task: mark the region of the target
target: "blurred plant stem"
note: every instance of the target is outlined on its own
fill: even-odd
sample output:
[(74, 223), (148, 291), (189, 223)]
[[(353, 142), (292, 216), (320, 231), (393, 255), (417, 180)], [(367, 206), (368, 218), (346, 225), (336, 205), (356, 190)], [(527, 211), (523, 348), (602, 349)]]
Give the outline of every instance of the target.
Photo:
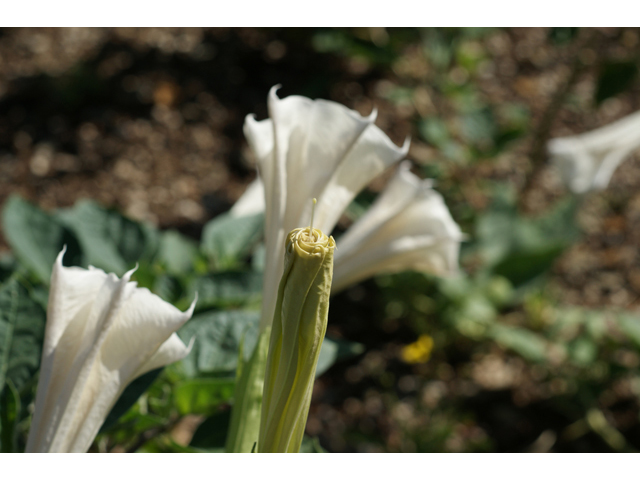
[(562, 436), (565, 441), (573, 441), (585, 435), (591, 431), (597, 434), (612, 449), (619, 452), (637, 452), (626, 440), (623, 434), (608, 421), (602, 410), (595, 408), (591, 408), (586, 412), (586, 416), (567, 426), (564, 430)]
[(595, 42), (599, 37), (597, 30), (587, 28), (583, 28), (575, 42), (571, 54), (573, 60), (570, 67), (570, 71), (562, 83), (561, 82), (543, 113), (533, 133), (529, 155), (531, 168), (527, 174), (518, 201), (521, 213), (530, 213), (535, 210), (532, 206), (532, 195), (536, 189), (539, 178), (547, 163), (547, 150), (546, 146), (551, 134), (551, 130), (555, 120), (568, 95), (585, 69), (586, 65), (581, 58), (581, 53), (584, 49), (594, 46)]
[(250, 453), (258, 439), (259, 431), (264, 381), (271, 328), (267, 327), (261, 334), (249, 362), (244, 361), (242, 348), (240, 349), (236, 385), (234, 392), (234, 402), (229, 430), (225, 447), (226, 453)]

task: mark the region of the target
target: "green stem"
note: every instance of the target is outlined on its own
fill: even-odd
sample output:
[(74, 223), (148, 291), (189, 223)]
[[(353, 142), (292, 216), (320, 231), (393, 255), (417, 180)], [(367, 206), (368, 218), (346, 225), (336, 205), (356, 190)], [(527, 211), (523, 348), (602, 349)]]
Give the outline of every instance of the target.
[(260, 335), (257, 344), (249, 361), (244, 363), (241, 350), (238, 371), (238, 378), (234, 393), (234, 404), (231, 416), (230, 426), (225, 447), (227, 453), (250, 453), (258, 439), (259, 433), (263, 391), (268, 348), (271, 328), (267, 327)]

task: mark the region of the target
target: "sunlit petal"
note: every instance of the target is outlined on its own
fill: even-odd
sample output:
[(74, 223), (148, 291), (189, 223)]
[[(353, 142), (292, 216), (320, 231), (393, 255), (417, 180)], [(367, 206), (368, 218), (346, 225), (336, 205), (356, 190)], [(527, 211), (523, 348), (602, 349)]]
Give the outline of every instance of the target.
[(548, 142), (547, 147), (553, 162), (559, 169), (563, 180), (574, 193), (583, 193), (587, 191), (606, 188), (615, 170), (632, 152), (640, 147), (640, 112), (636, 112), (613, 123), (592, 131), (575, 136), (552, 139)]
[(126, 386), (140, 374), (183, 358), (190, 351), (174, 333), (181, 326), (191, 317), (195, 302), (188, 311), (182, 312), (145, 289), (136, 287), (136, 283), (129, 281), (133, 271), (127, 272), (121, 279), (95, 268), (87, 269), (62, 266), (63, 249), (54, 265), (51, 281), (44, 346), (34, 414), (27, 445), (28, 452), (80, 452), (87, 451), (105, 418)]
[(396, 272), (404, 270), (418, 270), (443, 275), (449, 275), (457, 272), (459, 247), (463, 236), (458, 226), (452, 218), (441, 196), (431, 188), (430, 180), (421, 180), (410, 172), (408, 163), (404, 163), (371, 208), (338, 240), (335, 258), (333, 293), (375, 274)]

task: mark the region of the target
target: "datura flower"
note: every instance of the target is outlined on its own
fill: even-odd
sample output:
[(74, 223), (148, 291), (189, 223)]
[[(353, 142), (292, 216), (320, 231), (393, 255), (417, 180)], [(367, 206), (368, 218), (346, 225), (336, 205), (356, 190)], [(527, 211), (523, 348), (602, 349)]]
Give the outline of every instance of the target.
[(548, 142), (547, 149), (552, 158), (552, 162), (556, 164), (560, 170), (563, 180), (574, 193), (579, 193), (606, 188), (615, 170), (632, 152), (640, 147), (640, 111), (593, 131), (574, 136), (553, 139)]
[(107, 415), (126, 386), (135, 378), (147, 372), (184, 358), (190, 350), (175, 333), (191, 316), (196, 302), (184, 313), (144, 288), (137, 288), (136, 283), (129, 281), (133, 271), (129, 271), (120, 279), (99, 269), (93, 268), (66, 267), (62, 266), (63, 250), (58, 256), (53, 268), (47, 313), (44, 344), (34, 414), (27, 443), (26, 452), (83, 452), (87, 451)]
[(463, 235), (450, 214), (440, 194), (434, 191), (430, 180), (421, 180), (409, 171), (409, 162), (403, 162), (393, 178), (368, 211), (348, 229), (338, 242), (335, 258), (333, 294), (355, 283), (378, 273), (392, 273), (410, 269), (443, 275), (452, 275), (458, 270), (458, 254)]
[(284, 270), (279, 286), (269, 346), (264, 385), (262, 413), (258, 446), (258, 451), (274, 453), (299, 452), (308, 415), (319, 352), (326, 332), (332, 276), (335, 243), (332, 237), (328, 237), (320, 230), (309, 227), (295, 229), (287, 236)]
[[(286, 233), (306, 222), (311, 212), (310, 198), (317, 198), (316, 225), (320, 230), (330, 233), (345, 209), (355, 197), (373, 178), (405, 156), (408, 150), (408, 140), (400, 149), (374, 124), (376, 112), (366, 117), (335, 102), (292, 96), (281, 99), (276, 96), (277, 86), (271, 89), (268, 99), (269, 118), (258, 122), (251, 114), (245, 119), (244, 132), (256, 157), (259, 175), (264, 189), (266, 258), (262, 308), (261, 331), (271, 323), (276, 299), (277, 281), (282, 275), (285, 238)], [(254, 184), (248, 192), (256, 198), (259, 193), (259, 185)]]

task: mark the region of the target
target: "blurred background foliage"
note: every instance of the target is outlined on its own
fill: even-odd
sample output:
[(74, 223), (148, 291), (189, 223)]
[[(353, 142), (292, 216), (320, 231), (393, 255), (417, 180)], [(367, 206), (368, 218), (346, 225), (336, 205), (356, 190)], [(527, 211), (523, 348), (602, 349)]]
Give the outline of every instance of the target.
[[(577, 197), (565, 191), (544, 150), (547, 139), (589, 131), (640, 109), (639, 29), (406, 29), (358, 28), (348, 29), (0, 29), (0, 203), (2, 207), (0, 275), (0, 443), (3, 452), (23, 450), (37, 378), (51, 265), (63, 245), (67, 245), (66, 264), (98, 267), (120, 275), (137, 263), (136, 281), (184, 310), (198, 291), (197, 312), (178, 334), (187, 342), (195, 336), (195, 346), (186, 360), (140, 377), (125, 392), (106, 421), (91, 450), (165, 452), (220, 451), (225, 441), (238, 355), (248, 356), (255, 343), (264, 259), (261, 215), (236, 219), (224, 214), (255, 176), (252, 157), (241, 132), (245, 114), (266, 118), (266, 92), (280, 82), (280, 96), (295, 94), (338, 101), (364, 114), (378, 108), (377, 125), (399, 145), (408, 134), (413, 138), (409, 156), (418, 175), (436, 179), (436, 186), (468, 238), (461, 251), (461, 276), (444, 279), (413, 272), (376, 277), (333, 297), (303, 451), (320, 452), (636, 451), (640, 449), (640, 254), (640, 158), (637, 153), (618, 168), (608, 189)], [(336, 237), (369, 206), (389, 177), (388, 172), (357, 197), (339, 223)]]

